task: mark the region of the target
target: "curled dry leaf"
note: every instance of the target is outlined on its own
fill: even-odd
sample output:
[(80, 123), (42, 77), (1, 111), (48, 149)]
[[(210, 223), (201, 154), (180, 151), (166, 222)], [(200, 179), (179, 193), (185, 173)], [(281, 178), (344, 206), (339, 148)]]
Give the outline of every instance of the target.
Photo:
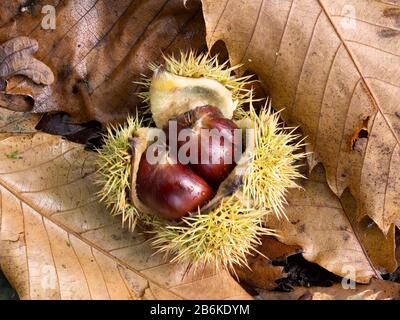
[(26, 37), (16, 37), (0, 45), (0, 82), (17, 75), (21, 75), (26, 76), (37, 84), (51, 85), (54, 81), (54, 76), (50, 68), (42, 62), (34, 58), (33, 55), (39, 48), (38, 42), (36, 40)]
[[(281, 241), (290, 245), (297, 245), (303, 248), (303, 255), (307, 260), (316, 263), (335, 274), (352, 279), (361, 283), (368, 283), (372, 277), (380, 278), (380, 270), (394, 271), (397, 265), (394, 255), (394, 231), (386, 237), (377, 227), (372, 225), (362, 228), (354, 222), (354, 212), (340, 199), (331, 191), (326, 183), (324, 171), (321, 166), (317, 166), (308, 180), (304, 181), (303, 189), (292, 190), (288, 196), (288, 205), (286, 209), (288, 220), (283, 219), (279, 220), (273, 217), (268, 220), (268, 225), (280, 231)], [(363, 238), (369, 238), (369, 243), (362, 242)]]
[(339, 196), (349, 187), (358, 204), (357, 217), (359, 221), (364, 215), (369, 215), (385, 233), (391, 232), (392, 224), (400, 224), (400, 137), (400, 123), (398, 98), (400, 94), (400, 13), (397, 2), (348, 0), (331, 1), (327, 0), (253, 1), (218, 1), (202, 0), (206, 25), (208, 47), (220, 40), (224, 41), (234, 64), (245, 62), (247, 68), (257, 73), (265, 89), (271, 96), (275, 106), (285, 109), (282, 115), (289, 124), (299, 125), (309, 139), (309, 151), (313, 152), (309, 159), (311, 168), (321, 161), (325, 167), (330, 188)]
[[(39, 91), (43, 89), (43, 85), (51, 85), (54, 81), (54, 76), (50, 68), (42, 62), (33, 57), (33, 54), (37, 52), (39, 46), (37, 41), (28, 37), (16, 37), (0, 45), (0, 107), (8, 108), (17, 111), (29, 111), (32, 107), (32, 99), (33, 91), (29, 85), (38, 84), (37, 89)], [(13, 92), (7, 90), (6, 87), (9, 79), (18, 76), (25, 76), (31, 79), (34, 83), (27, 81), (28, 87), (22, 87)], [(22, 79), (24, 77), (17, 77)]]
[(83, 150), (83, 146), (69, 142), (57, 137), (41, 133), (12, 135), (0, 134), (0, 267), (22, 299), (210, 299), (251, 298), (227, 272), (214, 273), (208, 270), (195, 274), (188, 272), (186, 266), (169, 264), (159, 255), (155, 255), (144, 235), (137, 232), (131, 233), (120, 227), (120, 220), (111, 217), (104, 207), (98, 203), (95, 194), (97, 190), (92, 181), (95, 170), (94, 164), (96, 153)]
[[(61, 1), (34, 1), (28, 11), (16, 12), (13, 6), (7, 1), (0, 3), (0, 12), (8, 12), (3, 23), (0, 27), (0, 41), (23, 35), (37, 39), (41, 46), (36, 57), (50, 66), (56, 75), (54, 84), (44, 89), (17, 77), (10, 80), (7, 87), (7, 94), (25, 94), (29, 90), (34, 99), (33, 112), (63, 111), (69, 114), (75, 122), (86, 122), (94, 119), (102, 123), (125, 121), (129, 113), (134, 113), (141, 100), (136, 94), (141, 88), (133, 82), (140, 80), (142, 74), (149, 74), (148, 63), (159, 63), (163, 52), (169, 54), (190, 49), (201, 51), (206, 47), (205, 42), (204, 23), (199, 0), (188, 1), (185, 8), (183, 0), (144, 0), (134, 1), (130, 0), (112, 1), (105, 0)], [(41, 23), (44, 16), (40, 14), (42, 6), (51, 4), (55, 7), (56, 17), (56, 30), (42, 30)]]

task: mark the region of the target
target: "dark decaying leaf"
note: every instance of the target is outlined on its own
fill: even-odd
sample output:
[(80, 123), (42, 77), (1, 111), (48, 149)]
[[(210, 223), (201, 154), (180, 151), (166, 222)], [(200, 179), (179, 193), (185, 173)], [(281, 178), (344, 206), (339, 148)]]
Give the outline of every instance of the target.
[[(8, 82), (6, 93), (26, 95), (28, 91), (34, 98), (33, 112), (63, 111), (69, 114), (74, 122), (85, 122), (96, 120), (102, 123), (124, 121), (129, 113), (134, 113), (140, 101), (136, 94), (140, 88), (132, 82), (138, 81), (143, 73), (149, 73), (148, 66), (150, 62), (161, 62), (162, 53), (176, 53), (190, 49), (201, 51), (206, 47), (205, 43), (204, 22), (202, 15), (200, 1), (194, 0), (187, 2), (185, 7), (183, 0), (129, 0), (111, 1), (107, 0), (59, 1), (43, 1), (37, 0), (26, 10), (16, 10), (15, 5), (1, 2), (0, 11), (5, 12), (0, 29), (0, 43), (18, 36), (28, 36), (38, 40), (40, 47), (36, 57), (51, 67), (55, 74), (55, 83), (44, 88), (19, 77), (14, 77)], [(56, 12), (56, 30), (44, 30), (41, 26), (43, 15), (40, 10), (45, 5), (54, 5)]]
[(339, 283), (342, 279), (341, 277), (337, 276), (316, 264), (309, 262), (303, 258), (301, 254), (297, 254), (288, 257), (283, 264), (286, 277), (282, 278), (277, 281), (277, 286), (275, 291), (291, 292), (293, 288), (298, 286), (305, 287), (317, 286), (324, 287), (329, 287), (336, 283)]
[(0, 300), (14, 300), (18, 299), (18, 296), (14, 289), (11, 287), (4, 275), (0, 269)]
[[(400, 267), (398, 267), (397, 270), (391, 273), (384, 275), (384, 279), (387, 280), (396, 282), (400, 283)], [(400, 230), (398, 229), (396, 229), (396, 258), (399, 265), (400, 265)]]
[(105, 132), (100, 123), (93, 121), (87, 123), (81, 124), (77, 124), (71, 123), (70, 116), (64, 113), (49, 113), (42, 116), (39, 122), (36, 126), (36, 129), (50, 134), (63, 136), (70, 141), (83, 144), (91, 148), (100, 147), (102, 139), (102, 134)]

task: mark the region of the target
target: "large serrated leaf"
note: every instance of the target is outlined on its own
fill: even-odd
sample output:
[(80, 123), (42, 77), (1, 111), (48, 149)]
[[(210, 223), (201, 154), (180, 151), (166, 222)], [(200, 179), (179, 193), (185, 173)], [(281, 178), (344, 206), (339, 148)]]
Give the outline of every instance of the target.
[(251, 298), (227, 272), (213, 272), (206, 270), (188, 273), (187, 266), (170, 264), (160, 255), (155, 255), (145, 235), (137, 232), (131, 233), (120, 227), (120, 219), (111, 217), (109, 213), (97, 200), (95, 194), (97, 190), (93, 183), (96, 153), (84, 150), (83, 146), (66, 141), (61, 138), (41, 133), (30, 132), (16, 135), (4, 133), (0, 135), (0, 264), (1, 268), (22, 299), (212, 299)]
[(321, 161), (325, 167), (330, 188), (339, 196), (349, 187), (358, 203), (358, 219), (368, 214), (386, 234), (392, 225), (400, 223), (400, 149), (399, 145), (400, 123), (398, 100), (400, 93), (400, 13), (397, 1), (339, 0), (335, 1), (321, 0), (296, 0), (214, 1), (202, 0), (207, 30), (207, 40), (210, 47), (219, 40), (224, 40), (233, 63), (244, 62), (247, 68), (257, 73), (264, 87), (271, 96), (275, 107), (284, 108), (283, 116), (288, 123), (298, 125), (309, 138), (309, 151), (313, 152), (309, 159), (312, 168)]

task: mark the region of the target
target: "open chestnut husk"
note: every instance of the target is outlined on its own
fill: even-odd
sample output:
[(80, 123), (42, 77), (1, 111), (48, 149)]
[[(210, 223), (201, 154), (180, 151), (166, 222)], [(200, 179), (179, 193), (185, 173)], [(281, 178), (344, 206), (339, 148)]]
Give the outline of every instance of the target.
[[(167, 58), (163, 67), (154, 67), (153, 77), (142, 82), (147, 88), (142, 96), (149, 105), (156, 127), (145, 127), (138, 117), (128, 119), (127, 124), (110, 128), (99, 151), (98, 164), (98, 182), (101, 187), (99, 194), (103, 202), (111, 208), (112, 214), (121, 214), (123, 221), (133, 228), (138, 224), (145, 226), (152, 236), (152, 243), (158, 251), (166, 253), (171, 262), (184, 262), (192, 265), (209, 264), (214, 267), (232, 268), (235, 264), (246, 265), (246, 255), (260, 244), (262, 234), (276, 234), (265, 225), (268, 214), (284, 215), (283, 206), (287, 189), (296, 187), (296, 179), (301, 177), (295, 164), (305, 155), (300, 151), (302, 144), (292, 130), (287, 129), (279, 122), (279, 114), (273, 112), (269, 102), (258, 112), (252, 106), (252, 93), (245, 88), (248, 78), (237, 78), (232, 73), (237, 67), (226, 68), (226, 64), (219, 64), (217, 58), (190, 53), (182, 55), (180, 59)], [(169, 123), (175, 122), (176, 135), (188, 129), (190, 140), (177, 140), (177, 149), (172, 148)], [(214, 129), (221, 139), (213, 141), (203, 135), (202, 129)], [(184, 154), (198, 163), (187, 163), (180, 158), (179, 149), (186, 146)], [(198, 154), (205, 154), (206, 159), (214, 155), (214, 161), (204, 164)], [(248, 106), (248, 112), (239, 108), (245, 102)], [(152, 155), (162, 162), (153, 162), (148, 154)], [(238, 138), (234, 133), (241, 130)]]

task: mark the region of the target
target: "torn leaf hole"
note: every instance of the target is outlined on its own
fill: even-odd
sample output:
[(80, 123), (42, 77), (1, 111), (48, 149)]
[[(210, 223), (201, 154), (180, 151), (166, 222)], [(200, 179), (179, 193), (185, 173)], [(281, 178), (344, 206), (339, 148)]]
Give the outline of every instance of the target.
[(374, 227), (375, 223), (369, 216), (365, 216), (359, 221), (360, 228), (365, 229), (372, 229), (370, 228)]
[(368, 138), (369, 134), (367, 129), (361, 129), (358, 135), (359, 138)]
[(362, 151), (363, 142), (369, 137), (369, 133), (367, 129), (363, 128), (364, 129), (360, 129), (357, 138), (353, 139), (352, 148), (353, 151)]

